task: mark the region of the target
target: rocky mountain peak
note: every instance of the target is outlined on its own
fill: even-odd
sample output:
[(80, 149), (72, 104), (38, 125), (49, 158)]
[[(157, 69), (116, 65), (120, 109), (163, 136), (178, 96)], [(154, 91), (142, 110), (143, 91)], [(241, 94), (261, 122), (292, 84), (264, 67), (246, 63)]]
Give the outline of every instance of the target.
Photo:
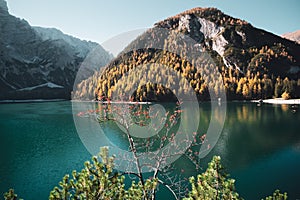
[(7, 2), (4, 0), (0, 0), (0, 10), (4, 11), (4, 12), (8, 13), (8, 9)]
[(209, 8), (196, 7), (196, 8), (191, 9), (178, 14), (174, 16), (168, 18), (157, 23), (155, 23), (155, 26), (161, 28), (175, 28), (177, 27), (180, 20), (184, 17), (190, 17), (192, 20), (196, 17), (208, 20), (216, 24), (217, 25), (225, 25), (223, 26), (230, 25), (248, 25), (249, 23), (243, 20), (237, 19), (227, 15), (218, 9), (209, 7)]
[[(160, 28), (165, 28), (173, 30), (177, 30), (189, 36), (193, 39), (198, 43), (210, 48), (218, 53), (222, 58), (225, 53), (226, 48), (225, 47), (226, 45), (233, 44), (236, 46), (242, 46), (242, 42), (246, 42), (247, 38), (246, 37), (245, 31), (249, 29), (253, 28), (249, 23), (243, 20), (235, 18), (225, 14), (221, 11), (216, 8), (204, 8), (198, 7), (183, 12), (176, 15), (168, 18), (155, 24), (155, 27)], [(229, 66), (229, 61), (224, 60), (226, 66)]]

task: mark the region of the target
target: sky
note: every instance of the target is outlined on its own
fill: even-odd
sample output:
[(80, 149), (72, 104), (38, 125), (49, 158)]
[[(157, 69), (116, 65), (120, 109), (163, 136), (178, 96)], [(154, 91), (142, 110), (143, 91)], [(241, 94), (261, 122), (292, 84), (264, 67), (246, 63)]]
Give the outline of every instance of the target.
[(154, 23), (189, 9), (196, 7), (215, 7), (221, 10), (225, 13), (231, 16), (246, 20), (256, 27), (261, 28), (276, 34), (280, 35), (287, 32), (292, 32), (300, 29), (300, 0), (105, 0), (11, 0), (6, 0), (11, 14), (26, 20), (33, 26), (52, 27), (59, 29), (65, 33), (82, 39), (94, 41), (102, 44), (113, 37), (125, 32), (151, 27)]

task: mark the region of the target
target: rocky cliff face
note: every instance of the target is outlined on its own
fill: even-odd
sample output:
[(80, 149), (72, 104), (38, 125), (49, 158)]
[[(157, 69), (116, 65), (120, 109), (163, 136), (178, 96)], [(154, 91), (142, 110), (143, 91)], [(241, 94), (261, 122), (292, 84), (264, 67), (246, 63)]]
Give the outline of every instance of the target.
[[(111, 55), (107, 52), (98, 44), (91, 42), (83, 41), (73, 37), (64, 34), (58, 30), (54, 29), (48, 29), (37, 27), (32, 27), (24, 20), (19, 19), (9, 14), (5, 0), (0, 0), (0, 91), (0, 99), (35, 99), (40, 98), (51, 99), (56, 98), (69, 99), (78, 68), (90, 51), (96, 48), (101, 53), (101, 61), (98, 66), (95, 66), (97, 69), (111, 60)], [(89, 76), (92, 72), (87, 73)]]
[[(254, 54), (258, 55), (261, 53), (253, 51), (253, 49), (261, 50), (262, 46), (279, 52), (282, 50), (279, 46), (284, 46), (289, 49), (289, 53), (295, 60), (298, 66), (300, 63), (299, 45), (296, 45), (289, 41), (281, 38), (281, 37), (254, 27), (245, 21), (231, 17), (214, 8), (195, 8), (164, 20), (155, 24), (156, 27), (166, 28), (183, 32), (194, 39), (196, 34), (201, 35), (203, 39), (196, 41), (200, 44), (217, 52), (227, 67), (231, 66), (240, 70), (245, 73), (246, 73), (249, 68), (253, 68)], [(291, 61), (288, 67), (288, 63), (281, 63), (281, 72), (285, 70), (288, 72), (293, 65)], [(271, 68), (276, 68), (279, 63), (273, 63), (269, 62), (261, 65), (268, 65), (269, 70), (274, 70)], [(182, 24), (185, 24), (184, 30), (188, 31), (182, 31)], [(244, 52), (243, 56), (240, 55), (242, 50)], [(282, 69), (284, 65), (286, 69)]]

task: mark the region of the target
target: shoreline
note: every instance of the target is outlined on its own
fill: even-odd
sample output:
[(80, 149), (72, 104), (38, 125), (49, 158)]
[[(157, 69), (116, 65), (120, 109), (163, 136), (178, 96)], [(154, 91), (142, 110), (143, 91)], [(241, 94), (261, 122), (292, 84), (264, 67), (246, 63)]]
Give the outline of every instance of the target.
[(97, 103), (110, 104), (108, 103), (113, 104), (132, 104), (130, 105), (135, 104), (153, 104), (153, 102), (140, 102), (124, 101), (102, 101), (86, 100), (69, 100), (72, 102), (90, 102)]
[[(88, 100), (84, 101), (78, 100), (58, 99), (25, 99), (23, 100), (0, 100), (0, 104), (5, 103), (29, 103), (48, 102), (57, 102), (62, 101), (81, 102), (97, 102), (107, 104), (107, 103), (118, 104), (148, 104), (159, 103), (157, 102), (134, 102), (116, 101), (118, 102), (112, 101), (90, 101)], [(287, 104), (291, 105), (296, 104), (300, 105), (300, 99), (290, 99), (286, 100), (281, 98), (275, 98), (277, 99), (273, 99), (253, 100), (231, 100), (226, 102), (246, 102), (257, 103), (276, 104)], [(200, 104), (203, 101), (199, 101)], [(207, 102), (211, 102), (209, 101), (204, 101)]]
[(65, 101), (69, 101), (65, 99), (26, 99), (24, 100), (0, 100), (0, 104), (9, 103), (32, 103), (47, 102), (54, 102)]
[(257, 100), (253, 100), (250, 102), (260, 103), (275, 104), (290, 104), (288, 105), (300, 104), (300, 99), (290, 99), (286, 100), (281, 98), (277, 98), (275, 99), (271, 99)]

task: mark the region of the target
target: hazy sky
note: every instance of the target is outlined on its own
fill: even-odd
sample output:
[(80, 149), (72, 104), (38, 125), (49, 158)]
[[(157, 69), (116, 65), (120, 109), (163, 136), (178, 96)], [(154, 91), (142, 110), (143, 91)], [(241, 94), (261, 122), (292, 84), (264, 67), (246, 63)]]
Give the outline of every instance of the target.
[(146, 0), (71, 0), (7, 0), (10, 13), (18, 17), (26, 19), (31, 25), (47, 27), (54, 27), (59, 29), (66, 33), (83, 39), (95, 41), (101, 43), (120, 33), (142, 28), (150, 27), (156, 22), (173, 15), (194, 7), (215, 7), (232, 16), (246, 20), (255, 26), (269, 31), (278, 34), (295, 31), (300, 29), (300, 0)]

